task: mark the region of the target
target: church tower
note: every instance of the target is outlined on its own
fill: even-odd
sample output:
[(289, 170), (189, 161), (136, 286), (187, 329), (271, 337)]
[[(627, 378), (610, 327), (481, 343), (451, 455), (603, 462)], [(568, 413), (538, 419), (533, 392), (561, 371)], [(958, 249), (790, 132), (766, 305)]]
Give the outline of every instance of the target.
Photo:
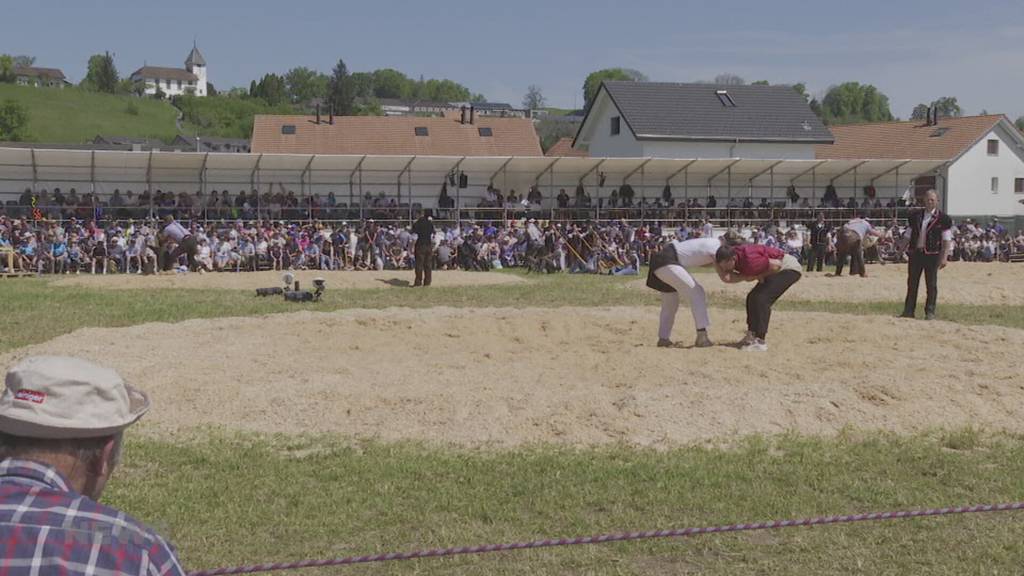
[(195, 95), (202, 97), (207, 96), (207, 77), (206, 62), (196, 45), (194, 44), (193, 48), (185, 62), (185, 69), (195, 75), (198, 79), (195, 89)]

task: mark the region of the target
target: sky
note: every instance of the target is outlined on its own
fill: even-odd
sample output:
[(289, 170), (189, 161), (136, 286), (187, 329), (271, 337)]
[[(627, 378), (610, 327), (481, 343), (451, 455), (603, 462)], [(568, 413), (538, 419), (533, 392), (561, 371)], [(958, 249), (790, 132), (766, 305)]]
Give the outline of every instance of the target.
[(21, 26), (5, 26), (0, 39), (0, 53), (34, 55), (37, 66), (58, 67), (75, 83), (84, 76), (88, 55), (111, 51), (122, 77), (144, 65), (181, 67), (195, 40), (208, 63), (208, 79), (220, 90), (243, 85), (269, 72), (281, 73), (298, 65), (329, 72), (340, 57), (352, 72), (392, 67), (414, 78), (450, 78), (493, 101), (519, 105), (529, 85), (539, 85), (550, 107), (582, 107), (582, 83), (589, 72), (608, 67), (635, 68), (656, 81), (688, 82), (712, 79), (722, 72), (774, 83), (805, 83), (819, 99), (831, 85), (847, 81), (873, 84), (889, 97), (893, 114), (906, 119), (916, 104), (955, 95), (965, 114), (1006, 113), (1012, 120), (1024, 114), (1024, 1), (864, 0), (854, 2), (775, 0), (718, 2), (581, 0), (519, 0), (501, 3), (430, 0), (426, 2), (294, 0), (287, 2), (208, 0), (147, 1), (4, 1), (0, 14)]

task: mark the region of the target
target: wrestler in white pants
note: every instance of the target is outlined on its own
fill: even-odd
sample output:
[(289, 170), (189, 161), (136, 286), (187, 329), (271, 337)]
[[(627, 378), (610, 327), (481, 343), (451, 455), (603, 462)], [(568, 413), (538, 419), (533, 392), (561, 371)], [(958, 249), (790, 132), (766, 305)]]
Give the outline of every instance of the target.
[(677, 292), (668, 292), (662, 293), (662, 306), (660, 316), (659, 339), (669, 340), (673, 327), (680, 300), (680, 295), (684, 295), (690, 300), (690, 307), (697, 330), (705, 330), (710, 324), (705, 291), (683, 267), (678, 265), (668, 265), (657, 269), (654, 273), (656, 277), (674, 288)]

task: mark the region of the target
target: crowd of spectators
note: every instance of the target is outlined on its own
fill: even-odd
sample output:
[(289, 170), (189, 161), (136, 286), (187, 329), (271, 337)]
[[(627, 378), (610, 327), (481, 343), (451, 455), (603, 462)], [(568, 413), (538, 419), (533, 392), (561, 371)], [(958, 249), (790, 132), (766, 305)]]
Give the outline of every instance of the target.
[[(288, 269), (354, 270), (413, 269), (415, 236), (408, 224), (413, 209), (381, 194), (366, 194), (356, 212), (331, 196), (302, 199), (278, 184), (278, 190), (260, 194), (256, 210), (257, 193), (210, 192), (209, 196), (157, 191), (152, 195), (115, 192), (101, 204), (95, 195), (41, 191), (37, 197), (28, 190), (18, 202), (33, 209), (0, 216), (0, 249), (13, 251), (13, 271), (41, 273), (146, 273), (166, 268), (170, 248), (159, 239), (160, 218), (171, 215), (185, 223), (199, 243), (198, 264), (203, 271), (281, 270)], [(786, 221), (772, 218), (780, 215), (767, 199), (729, 199), (725, 209), (732, 212), (729, 220), (714, 219), (718, 205), (714, 196), (675, 203), (668, 188), (645, 215), (657, 215), (656, 208), (666, 209), (665, 220), (635, 219), (635, 210), (642, 202), (627, 185), (602, 200), (602, 220), (578, 219), (580, 210), (593, 210), (594, 202), (582, 186), (571, 195), (560, 189), (553, 211), (541, 212), (542, 194), (532, 186), (524, 197), (489, 187), (471, 220), (456, 221), (451, 211), (454, 205), (444, 185), (436, 210), (437, 228), (433, 241), (434, 268), (476, 270), (529, 266), (537, 270), (634, 275), (668, 239), (707, 236), (728, 225), (753, 242), (776, 246), (804, 261), (810, 250), (806, 224), (817, 214), (805, 198), (790, 197)], [(951, 261), (1005, 261), (1024, 258), (1024, 231), (1012, 236), (996, 218), (985, 226), (968, 219), (956, 226)], [(853, 210), (872, 216), (885, 232), (877, 244), (865, 247), (867, 260), (904, 260), (903, 230), (890, 201), (886, 206), (866, 200), (860, 206), (853, 201), (827, 212), (833, 226), (840, 226)], [(825, 206), (842, 205), (832, 188), (821, 200)], [(825, 259), (831, 261), (835, 254), (833, 233)], [(9, 272), (7, 256), (0, 254), (0, 267)]]

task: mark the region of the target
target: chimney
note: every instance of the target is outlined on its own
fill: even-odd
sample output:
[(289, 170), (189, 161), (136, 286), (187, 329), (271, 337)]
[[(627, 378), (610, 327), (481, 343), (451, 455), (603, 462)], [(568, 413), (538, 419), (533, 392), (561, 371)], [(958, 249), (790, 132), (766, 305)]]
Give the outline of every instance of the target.
[(329, 120), (329, 124), (332, 125), (334, 124), (334, 110), (333, 101), (332, 101), (329, 106), (330, 106), (329, 113), (330, 113)]
[(460, 124), (465, 124), (466, 122), (466, 113), (467, 111), (466, 106), (462, 105), (460, 110), (461, 110)]
[(938, 124), (939, 116), (939, 111), (937, 107), (933, 107), (933, 125), (937, 125)]
[(319, 125), (321, 121), (320, 112), (320, 106), (319, 101), (316, 105), (316, 124)]
[(474, 124), (475, 120), (475, 109), (473, 105), (470, 105), (469, 112), (469, 122), (470, 124)]

